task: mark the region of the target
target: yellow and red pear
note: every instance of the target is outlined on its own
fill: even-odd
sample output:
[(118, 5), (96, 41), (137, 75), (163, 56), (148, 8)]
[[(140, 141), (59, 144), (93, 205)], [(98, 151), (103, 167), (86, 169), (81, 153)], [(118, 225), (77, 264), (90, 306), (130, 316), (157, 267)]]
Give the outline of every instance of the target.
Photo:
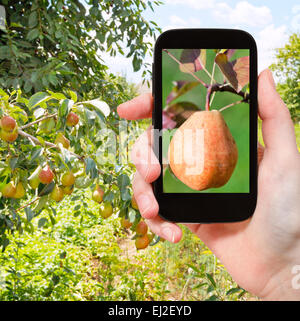
[(169, 162), (172, 171), (177, 178), (190, 188), (198, 191), (223, 186), (228, 182), (235, 168), (238, 158), (238, 150), (234, 139), (221, 113), (215, 109), (211, 111), (200, 111), (193, 114), (181, 125), (175, 133), (170, 143), (168, 152)]
[(0, 125), (1, 129), (2, 129), (7, 132), (12, 132), (16, 128), (17, 124), (14, 118), (13, 118), (9, 116), (3, 116), (0, 120)]
[(146, 234), (148, 230), (148, 226), (147, 225), (144, 221), (140, 221), (136, 226), (135, 230), (138, 235), (144, 235)]
[(135, 243), (135, 245), (138, 250), (147, 248), (150, 242), (150, 240), (147, 234), (140, 236), (136, 238)]
[(64, 173), (61, 178), (61, 182), (63, 186), (70, 186), (74, 185), (75, 181), (75, 177), (72, 171), (71, 171)]
[(107, 201), (107, 202), (102, 203), (101, 207), (100, 208), (100, 215), (105, 219), (109, 217), (113, 214), (113, 208), (110, 202)]
[(14, 197), (14, 196), (16, 192), (16, 187), (14, 183), (14, 182), (10, 181), (12, 182), (10, 182), (3, 187), (1, 191), (3, 197), (10, 198)]
[(77, 125), (77, 124), (79, 121), (79, 117), (76, 113), (72, 112), (70, 112), (67, 117), (66, 122), (67, 126), (73, 126)]
[(94, 192), (93, 190), (92, 199), (96, 202), (101, 203), (103, 200), (104, 192), (98, 184), (97, 183)]
[(64, 197), (64, 192), (62, 188), (57, 185), (56, 184), (52, 191), (50, 195), (51, 199), (55, 200), (56, 202), (60, 202)]
[(121, 225), (122, 227), (127, 229), (131, 227), (132, 225), (132, 224), (129, 220), (129, 219), (124, 218), (126, 217), (122, 217), (121, 221)]
[(19, 199), (24, 197), (25, 195), (25, 190), (23, 184), (20, 182), (19, 182), (16, 187), (16, 192), (13, 197), (14, 198)]
[(54, 174), (48, 164), (39, 172), (39, 176), (38, 176), (41, 183), (45, 184), (49, 184), (53, 181), (54, 177)]
[(5, 141), (9, 143), (13, 143), (18, 137), (18, 130), (16, 127), (14, 130), (10, 132), (6, 131), (5, 130), (1, 128), (0, 131), (0, 138)]

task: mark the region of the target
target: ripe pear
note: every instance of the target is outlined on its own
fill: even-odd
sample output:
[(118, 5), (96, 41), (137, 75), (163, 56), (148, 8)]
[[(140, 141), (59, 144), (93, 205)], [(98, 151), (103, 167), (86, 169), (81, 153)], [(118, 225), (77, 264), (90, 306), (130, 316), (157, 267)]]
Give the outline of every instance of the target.
[(127, 229), (131, 227), (132, 225), (132, 224), (129, 220), (124, 217), (122, 217), (121, 221), (121, 225), (122, 227)]
[(64, 148), (67, 149), (70, 147), (70, 142), (61, 132), (59, 133), (58, 134), (55, 140), (55, 144), (58, 145), (60, 142)]
[(5, 141), (9, 143), (12, 143), (17, 139), (18, 135), (18, 129), (16, 128), (11, 132), (9, 132), (2, 129), (0, 131), (0, 138)]
[(49, 184), (53, 181), (54, 177), (54, 174), (48, 164), (39, 172), (39, 176), (38, 177), (41, 182), (41, 183), (45, 184)]
[(144, 235), (146, 234), (148, 230), (148, 226), (147, 225), (144, 221), (140, 221), (136, 226), (135, 230), (138, 235)]
[(40, 184), (40, 180), (38, 176), (37, 177), (33, 177), (33, 178), (29, 180), (29, 185), (30, 185), (32, 189), (36, 189), (39, 185)]
[(14, 196), (16, 193), (16, 187), (14, 183), (14, 182), (10, 181), (12, 182), (10, 182), (3, 187), (1, 191), (3, 197), (10, 198), (14, 197)]
[(69, 186), (74, 185), (75, 181), (75, 177), (72, 171), (70, 171), (68, 172), (63, 174), (61, 178), (61, 182), (63, 186)]
[(101, 203), (103, 200), (104, 192), (98, 184), (97, 183), (95, 190), (93, 191), (92, 198), (95, 202)]
[(50, 195), (51, 199), (55, 200), (56, 202), (60, 202), (64, 197), (64, 192), (62, 188), (57, 185), (56, 184)]
[(238, 157), (238, 151), (235, 141), (228, 128), (223, 117), (220, 112), (216, 110), (210, 111), (202, 111), (193, 113), (178, 129), (170, 142), (168, 154), (170, 167), (176, 177), (190, 188), (198, 191), (216, 187), (220, 187), (226, 184), (230, 178), (236, 165)]
[(113, 210), (112, 206), (110, 202), (105, 202), (101, 205), (100, 210), (100, 215), (105, 219), (111, 216), (113, 212)]
[(139, 249), (143, 249), (147, 248), (150, 242), (150, 240), (147, 234), (145, 234), (145, 235), (137, 237), (135, 241), (136, 248), (139, 250)]
[(0, 121), (0, 125), (1, 129), (2, 129), (7, 132), (11, 132), (16, 128), (17, 124), (14, 118), (13, 118), (9, 116), (3, 116)]
[(139, 210), (138, 205), (134, 196), (133, 195), (131, 202), (132, 209), (133, 207), (134, 209)]
[(23, 184), (20, 182), (19, 182), (16, 187), (16, 192), (13, 197), (14, 198), (18, 199), (23, 198), (25, 194), (25, 190)]
[(66, 121), (66, 125), (69, 126), (74, 126), (79, 122), (79, 118), (77, 114), (73, 112), (70, 112), (67, 117)]

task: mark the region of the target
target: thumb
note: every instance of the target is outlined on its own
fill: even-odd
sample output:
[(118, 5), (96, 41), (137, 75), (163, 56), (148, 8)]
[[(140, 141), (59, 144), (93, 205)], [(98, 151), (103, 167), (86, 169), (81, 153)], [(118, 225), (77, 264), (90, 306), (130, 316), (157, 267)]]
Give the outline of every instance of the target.
[(292, 122), (289, 111), (277, 92), (272, 74), (267, 68), (259, 75), (258, 82), (258, 103), (259, 115), (262, 120), (262, 129), (263, 139), (267, 150), (273, 151), (275, 153), (279, 156), (288, 154), (298, 153), (293, 122)]

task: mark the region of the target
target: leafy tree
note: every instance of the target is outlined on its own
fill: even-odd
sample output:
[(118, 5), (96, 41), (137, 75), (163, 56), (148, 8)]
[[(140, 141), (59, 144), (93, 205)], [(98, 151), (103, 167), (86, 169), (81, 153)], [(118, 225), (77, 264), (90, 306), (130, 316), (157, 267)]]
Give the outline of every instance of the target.
[(294, 121), (300, 121), (300, 81), (299, 83), (300, 75), (300, 34), (295, 33), (290, 36), (288, 43), (284, 47), (277, 50), (276, 55), (277, 59), (277, 63), (272, 65), (271, 69), (275, 71), (276, 75), (280, 77), (280, 82), (278, 85), (278, 90), (280, 94), (290, 110), (291, 115)]
[[(134, 70), (137, 71), (143, 68), (143, 77), (149, 72), (147, 64), (142, 61), (151, 48), (151, 43), (145, 39), (155, 36), (155, 31), (159, 29), (154, 22), (147, 22), (141, 16), (147, 5), (153, 10), (153, 5), (159, 5), (160, 1), (128, 0), (88, 0), (84, 1), (74, 0), (61, 0), (57, 1), (45, 0), (19, 1), (15, 0), (2, 0), (6, 13), (6, 26), (0, 30), (0, 86), (5, 89), (14, 88), (21, 88), (26, 93), (33, 93), (47, 88), (54, 91), (59, 91), (63, 88), (69, 88), (83, 95), (91, 92), (95, 94), (103, 93), (110, 84), (107, 80), (108, 69), (102, 56), (106, 52), (115, 57), (117, 53), (131, 57)], [(124, 47), (128, 48), (128, 53), (124, 51)]]
[[(147, 4), (152, 8), (152, 2), (137, 0), (88, 1), (64, 0), (58, 1), (34, 0), (32, 1), (2, 1), (6, 12), (5, 29), (0, 28), (0, 214), (0, 246), (4, 250), (9, 244), (9, 235), (14, 233), (33, 232), (35, 227), (31, 222), (37, 218), (39, 228), (56, 222), (56, 204), (64, 198), (70, 198), (71, 203), (81, 197), (75, 194), (81, 189), (99, 205), (99, 216), (106, 220), (113, 212), (123, 218), (124, 226), (135, 231), (141, 219), (137, 206), (132, 200), (130, 186), (133, 170), (131, 164), (127, 162), (127, 137), (134, 137), (135, 123), (124, 124), (124, 130), (114, 108), (125, 100), (133, 98), (135, 91), (124, 79), (108, 73), (108, 68), (101, 59), (101, 53), (108, 52), (114, 57), (117, 53), (123, 54), (123, 47), (130, 48), (127, 56), (131, 57), (134, 69), (142, 68), (144, 55), (150, 50), (151, 44), (145, 41), (145, 37), (152, 36), (157, 28), (154, 22), (149, 23), (140, 17)], [(136, 239), (146, 240), (146, 246), (152, 241), (154, 234), (136, 233)], [(82, 216), (83, 209), (76, 205), (73, 210), (74, 216)], [(159, 239), (155, 238), (153, 244)]]

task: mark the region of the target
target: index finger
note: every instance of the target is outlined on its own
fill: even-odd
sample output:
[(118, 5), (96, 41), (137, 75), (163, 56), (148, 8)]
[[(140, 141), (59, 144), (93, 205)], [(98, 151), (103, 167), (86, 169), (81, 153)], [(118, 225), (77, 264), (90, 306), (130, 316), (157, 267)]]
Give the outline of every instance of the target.
[(139, 119), (150, 118), (152, 117), (153, 103), (153, 98), (151, 93), (146, 93), (134, 98), (131, 100), (127, 102), (123, 103), (117, 107), (117, 111), (120, 117), (129, 120), (135, 120)]

